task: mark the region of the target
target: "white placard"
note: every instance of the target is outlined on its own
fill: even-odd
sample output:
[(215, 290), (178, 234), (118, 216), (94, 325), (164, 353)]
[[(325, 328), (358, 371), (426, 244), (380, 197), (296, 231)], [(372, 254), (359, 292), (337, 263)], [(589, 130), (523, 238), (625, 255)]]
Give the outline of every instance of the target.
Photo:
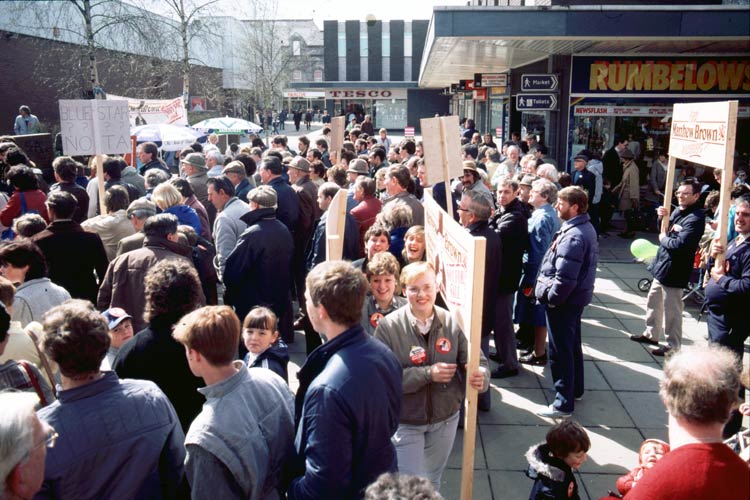
[(130, 125), (128, 117), (128, 106), (126, 101), (88, 100), (59, 100), (60, 118), (63, 149), (64, 154), (71, 156), (105, 154), (122, 154), (131, 152), (132, 146), (130, 135)]
[[(674, 104), (671, 126), (669, 148), (669, 155), (684, 160), (716, 168), (723, 169), (726, 161), (727, 147), (730, 137), (734, 138), (737, 112), (737, 101), (724, 101), (718, 102), (679, 104)], [(731, 143), (733, 148), (734, 139)]]
[(151, 124), (159, 124), (164, 123), (168, 124), (188, 126), (188, 120), (186, 108), (182, 96), (170, 99), (136, 99), (109, 94), (107, 96), (107, 100), (125, 100), (128, 104), (130, 123), (131, 126), (137, 126)]

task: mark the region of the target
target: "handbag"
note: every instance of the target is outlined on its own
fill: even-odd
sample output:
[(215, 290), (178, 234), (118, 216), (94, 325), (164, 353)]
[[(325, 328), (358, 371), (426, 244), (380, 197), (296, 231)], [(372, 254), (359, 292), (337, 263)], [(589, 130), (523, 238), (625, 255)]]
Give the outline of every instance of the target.
[(25, 372), (36, 393), (38, 396), (42, 407), (47, 406), (48, 402), (45, 397), (40, 384), (39, 380), (32, 369), (30, 367), (28, 362), (24, 360), (19, 360), (18, 362)]

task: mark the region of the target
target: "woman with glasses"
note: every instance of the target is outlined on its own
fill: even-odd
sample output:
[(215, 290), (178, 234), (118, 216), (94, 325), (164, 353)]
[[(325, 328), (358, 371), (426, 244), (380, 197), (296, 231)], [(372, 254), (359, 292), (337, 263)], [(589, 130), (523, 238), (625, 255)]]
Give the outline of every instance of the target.
[[(424, 261), (406, 265), (401, 274), (401, 282), (406, 291), (407, 305), (381, 319), (374, 335), (394, 352), (403, 367), (403, 397), (399, 427), (392, 439), (396, 448), (400, 473), (427, 477), (437, 490), (455, 438), (460, 409), (465, 396), (466, 366), (468, 359), (468, 344), (453, 315), (436, 305), (437, 287), (436, 275), (432, 265)], [(489, 389), (489, 372), (487, 360), (482, 356), (479, 369), (470, 376), (470, 384), (481, 393)]]

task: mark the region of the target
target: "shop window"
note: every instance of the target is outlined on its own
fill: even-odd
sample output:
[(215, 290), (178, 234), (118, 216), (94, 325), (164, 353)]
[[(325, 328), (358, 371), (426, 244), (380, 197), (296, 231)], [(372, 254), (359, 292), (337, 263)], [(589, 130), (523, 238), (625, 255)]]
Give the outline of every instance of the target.
[(316, 69), (313, 74), (313, 81), (318, 82), (322, 82), (323, 80), (323, 71), (319, 69)]
[(303, 80), (302, 79), (302, 71), (298, 70), (293, 70), (292, 75), (292, 80), (297, 81)]
[(300, 56), (301, 54), (301, 45), (299, 40), (293, 40), (292, 43), (292, 55), (295, 56)]

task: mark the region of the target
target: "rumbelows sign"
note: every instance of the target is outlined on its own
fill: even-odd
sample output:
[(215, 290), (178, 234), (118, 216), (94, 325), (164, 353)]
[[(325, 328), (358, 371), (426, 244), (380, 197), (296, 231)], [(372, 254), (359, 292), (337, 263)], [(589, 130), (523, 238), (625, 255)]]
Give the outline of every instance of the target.
[(701, 93), (720, 94), (743, 93), (750, 91), (750, 60), (738, 58), (709, 58), (653, 59), (631, 58), (604, 59), (600, 57), (574, 57), (573, 93), (655, 93), (666, 94)]

